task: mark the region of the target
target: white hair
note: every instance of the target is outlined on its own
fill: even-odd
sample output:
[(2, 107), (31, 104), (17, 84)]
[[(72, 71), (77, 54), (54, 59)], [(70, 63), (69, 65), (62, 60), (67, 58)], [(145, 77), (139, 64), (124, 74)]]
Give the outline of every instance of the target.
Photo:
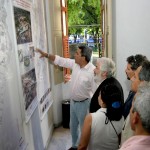
[(150, 133), (150, 82), (143, 81), (140, 85), (137, 92), (134, 103), (133, 104), (133, 112), (138, 112), (139, 115), (142, 123), (143, 128), (149, 133)]
[(115, 76), (116, 72), (116, 69), (114, 61), (112, 59), (105, 57), (100, 57), (102, 58), (97, 58), (97, 63), (101, 64), (100, 65), (100, 69), (103, 73), (104, 72), (106, 71), (107, 73), (107, 77)]

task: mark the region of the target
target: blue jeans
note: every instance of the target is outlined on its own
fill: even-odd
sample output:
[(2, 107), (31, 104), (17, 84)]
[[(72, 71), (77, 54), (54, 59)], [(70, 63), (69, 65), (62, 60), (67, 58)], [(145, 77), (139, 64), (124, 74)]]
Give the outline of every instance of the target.
[(78, 147), (79, 142), (82, 129), (83, 124), (84, 122), (85, 116), (89, 113), (89, 109), (90, 99), (88, 99), (82, 102), (76, 102), (72, 100), (71, 99), (70, 108), (70, 128), (72, 139), (72, 147), (74, 148)]

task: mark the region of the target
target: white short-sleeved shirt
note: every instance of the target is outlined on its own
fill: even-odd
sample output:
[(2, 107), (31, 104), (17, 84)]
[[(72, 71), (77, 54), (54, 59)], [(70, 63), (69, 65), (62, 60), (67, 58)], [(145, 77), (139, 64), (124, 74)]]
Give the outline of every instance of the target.
[(114, 126), (119, 136), (120, 132), (121, 134), (122, 128), (124, 121), (123, 116), (121, 120), (119, 121), (112, 121), (112, 123), (111, 125), (110, 120), (107, 125), (106, 123), (105, 125), (106, 115), (104, 112), (106, 112), (106, 108), (102, 108), (95, 112), (96, 113), (91, 113), (92, 117), (91, 135), (89, 144), (88, 149), (89, 150), (117, 150), (118, 148), (118, 137), (112, 125), (113, 123)]

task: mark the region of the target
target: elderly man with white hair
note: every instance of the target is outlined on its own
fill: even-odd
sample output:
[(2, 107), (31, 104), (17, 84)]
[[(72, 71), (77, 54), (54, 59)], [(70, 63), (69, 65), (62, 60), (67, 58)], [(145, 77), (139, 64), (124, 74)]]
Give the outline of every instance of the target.
[[(123, 92), (122, 87), (118, 80), (114, 78), (116, 71), (115, 63), (114, 63), (112, 59), (105, 57), (101, 57), (103, 58), (97, 58), (96, 67), (94, 70), (95, 76), (95, 81), (98, 85), (98, 87), (93, 96), (91, 100), (90, 107), (90, 113), (96, 112), (100, 107), (98, 103), (98, 98), (100, 89), (107, 83), (105, 82), (116, 84), (119, 87), (123, 94)], [(124, 102), (124, 97), (122, 97), (122, 102)], [(109, 79), (106, 81), (105, 80), (107, 78)]]

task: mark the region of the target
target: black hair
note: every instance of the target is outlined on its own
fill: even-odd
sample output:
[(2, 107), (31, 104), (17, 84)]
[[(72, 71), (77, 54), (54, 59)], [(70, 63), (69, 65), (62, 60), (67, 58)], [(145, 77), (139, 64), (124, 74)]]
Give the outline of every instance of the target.
[(87, 46), (83, 45), (81, 45), (80, 44), (79, 49), (81, 49), (81, 56), (85, 56), (86, 61), (89, 62), (91, 60), (92, 50), (92, 49)]
[(100, 93), (101, 94), (101, 98), (104, 103), (105, 103), (107, 108), (106, 115), (110, 121), (114, 121), (112, 120), (118, 121), (122, 118), (123, 114), (123, 106), (124, 104), (122, 99), (123, 97), (123, 92), (114, 84), (108, 84), (104, 86), (103, 86)]
[(128, 57), (127, 60), (127, 62), (131, 65), (131, 69), (134, 70), (135, 70), (140, 66), (144, 63), (143, 62), (147, 60), (147, 57), (143, 55), (139, 54), (138, 54), (134, 56), (133, 55)]

